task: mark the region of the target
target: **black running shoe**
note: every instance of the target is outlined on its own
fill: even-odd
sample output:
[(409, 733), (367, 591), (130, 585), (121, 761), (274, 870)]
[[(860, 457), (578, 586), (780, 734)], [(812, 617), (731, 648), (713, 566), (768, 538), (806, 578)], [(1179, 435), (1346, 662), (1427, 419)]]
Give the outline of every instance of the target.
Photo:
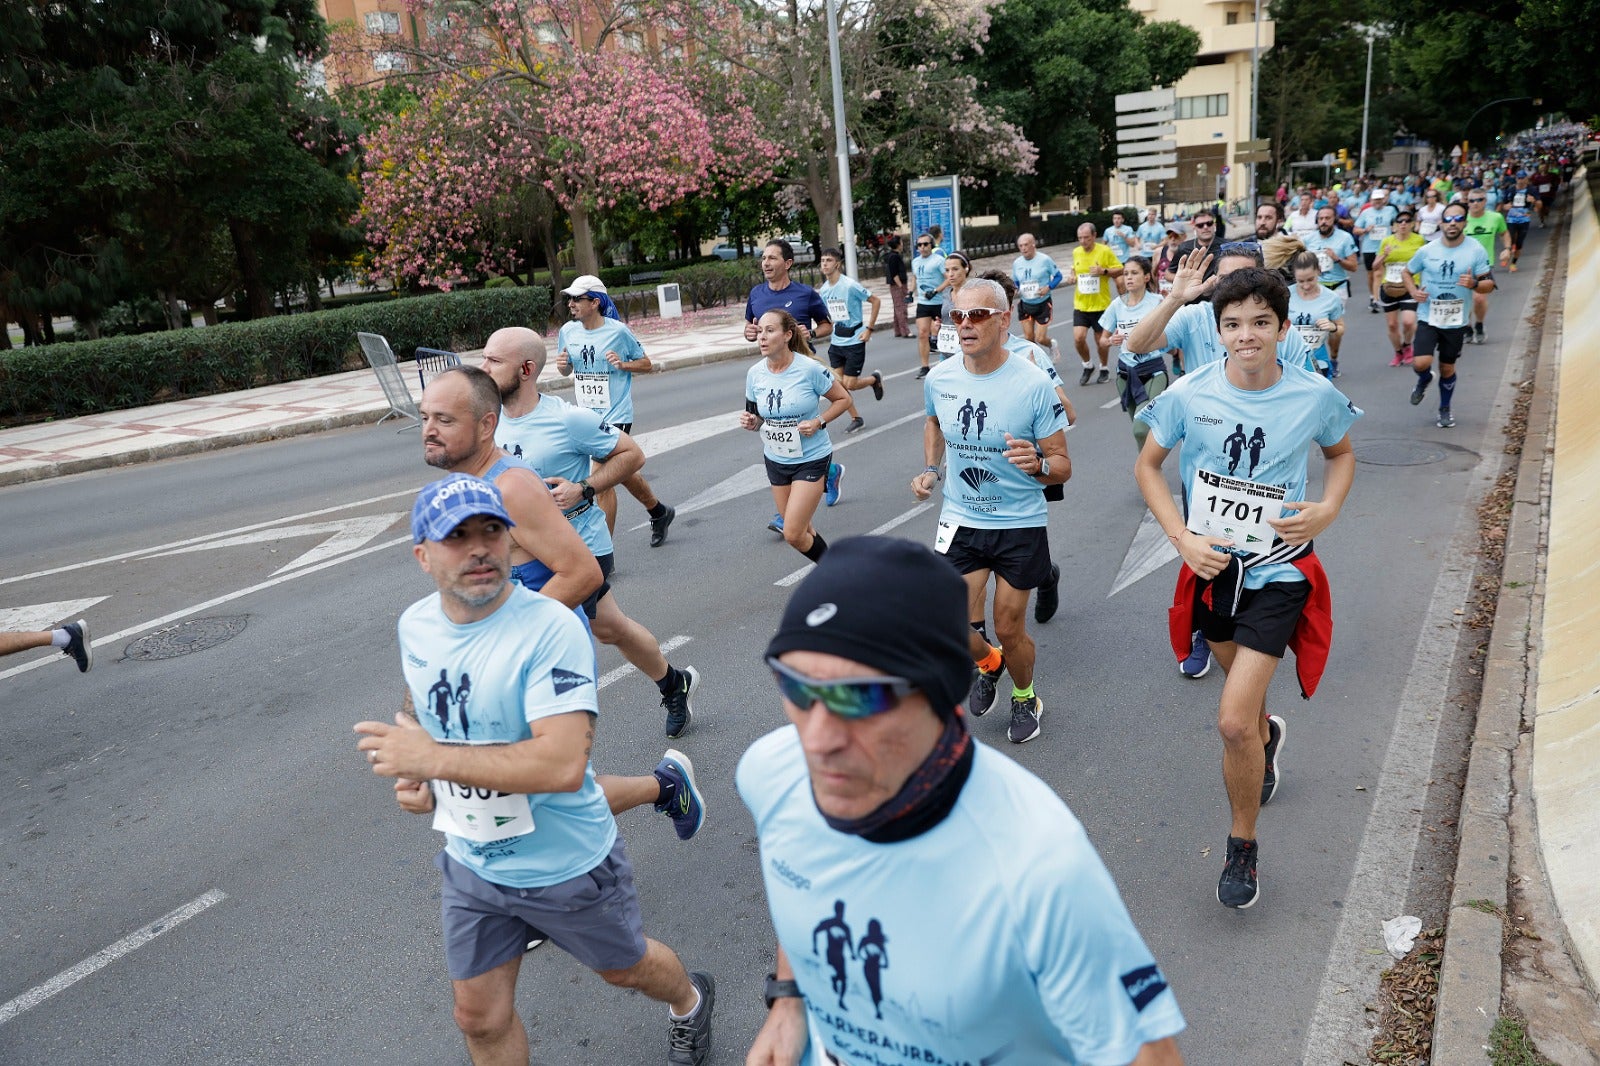
[(679, 670), (680, 682), (672, 693), (662, 698), (661, 703), (666, 710), (665, 735), (669, 738), (675, 739), (682, 736), (692, 719), (692, 695), (698, 685), (699, 677), (697, 670), (690, 665)]
[(1417, 383), (1412, 391), (1410, 395), (1410, 402), (1412, 406), (1420, 405), (1427, 389), (1427, 382), (1419, 376)]
[(668, 1066), (701, 1066), (709, 1056), (712, 1039), (711, 1020), (715, 996), (715, 983), (711, 975), (701, 972), (693, 972), (688, 975), (700, 994), (700, 1005), (688, 1019), (679, 1020), (674, 1018), (670, 1020)]
[(997, 683), (1005, 668), (1003, 658), (1001, 665), (994, 673), (987, 673), (979, 669), (970, 690), (967, 705), (968, 711), (974, 718), (983, 716), (993, 707), (997, 694)]
[(81, 618), (74, 622), (65, 624), (62, 628), (69, 634), (69, 643), (63, 650), (63, 654), (72, 658), (81, 672), (88, 672), (93, 664), (93, 652), (86, 620)]
[(1040, 736), (1043, 707), (1042, 699), (1036, 695), (1031, 699), (1026, 700), (1013, 697), (1011, 703), (1011, 719), (1007, 734), (1008, 741), (1017, 744), (1021, 744)]
[(1269, 740), (1265, 746), (1265, 767), (1260, 802), (1262, 806), (1267, 805), (1273, 797), (1280, 783), (1278, 762), (1286, 732), (1286, 721), (1278, 715), (1268, 715)]
[(924, 378), (928, 375), (930, 368), (927, 366), (920, 366), (915, 377), (920, 380)]
[(1439, 413), (1436, 423), (1437, 428), (1455, 428), (1456, 422), (1450, 409), (1443, 409)]
[(847, 435), (856, 433), (864, 427), (864, 419), (860, 417), (854, 417), (845, 429)]
[(871, 387), (875, 401), (881, 401), (884, 397), (883, 379), (881, 371), (873, 371), (873, 382)]
[(691, 839), (703, 825), (705, 816), (704, 803), (696, 785), (692, 763), (688, 756), (674, 749), (668, 749), (653, 772), (661, 788), (661, 798), (653, 805), (656, 811), (666, 815), (671, 819), (678, 837), (683, 840)]
[(1059, 607), (1059, 582), (1061, 574), (1059, 565), (1052, 564), (1050, 581), (1037, 590), (1034, 616), (1037, 623), (1046, 623), (1054, 617)]
[(1080, 377), (1080, 386), (1086, 386), (1090, 384), (1094, 373), (1093, 368), (1085, 366)]
[(1260, 895), (1257, 875), (1258, 843), (1230, 836), (1227, 842), (1227, 859), (1217, 888), (1217, 899), (1225, 906), (1236, 909), (1247, 909), (1255, 903)]
[(1102, 367), (1099, 371), (1096, 384), (1103, 384), (1108, 382), (1110, 378), (1110, 373), (1109, 368)]
[(651, 517), (650, 522), (651, 534), (650, 547), (660, 547), (667, 538), (669, 528), (675, 518), (675, 509), (667, 505), (663, 514), (658, 518)]

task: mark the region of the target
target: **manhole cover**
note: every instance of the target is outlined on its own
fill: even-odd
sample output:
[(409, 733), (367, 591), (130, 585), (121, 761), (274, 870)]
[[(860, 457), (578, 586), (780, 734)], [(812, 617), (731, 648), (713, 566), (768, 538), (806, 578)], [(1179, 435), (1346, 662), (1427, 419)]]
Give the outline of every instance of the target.
[(166, 628), (131, 642), (125, 649), (125, 658), (144, 661), (170, 659), (211, 648), (230, 640), (245, 630), (247, 623), (247, 616), (192, 619)]
[(1383, 466), (1407, 466), (1424, 465), (1441, 461), (1449, 454), (1444, 447), (1420, 441), (1403, 439), (1377, 439), (1361, 441), (1353, 446), (1354, 455), (1359, 463)]

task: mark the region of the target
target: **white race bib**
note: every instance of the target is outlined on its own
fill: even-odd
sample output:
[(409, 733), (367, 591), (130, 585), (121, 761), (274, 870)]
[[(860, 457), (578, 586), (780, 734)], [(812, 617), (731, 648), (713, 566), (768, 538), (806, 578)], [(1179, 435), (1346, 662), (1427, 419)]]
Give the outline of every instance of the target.
[(1380, 225), (1372, 227), (1368, 232), (1368, 237), (1379, 242), (1390, 235), (1390, 229), (1388, 226)]
[(1429, 315), (1429, 323), (1437, 328), (1459, 328), (1465, 325), (1465, 312), (1463, 299), (1454, 297), (1437, 297), (1432, 299)]
[(1437, 232), (1439, 228), (1439, 222), (1432, 220), (1422, 220), (1420, 228), (1420, 233), (1425, 237), (1431, 236)]
[[(1191, 486), (1187, 528), (1203, 536), (1229, 539), (1236, 554), (1255, 555), (1270, 550), (1275, 534), (1267, 520), (1280, 517), (1286, 489), (1198, 469)], [(1249, 444), (1248, 440), (1240, 446), (1241, 456), (1249, 456)]]
[(590, 410), (607, 411), (611, 408), (610, 373), (575, 373), (575, 396), (580, 406)]
[(1308, 349), (1315, 351), (1323, 346), (1326, 336), (1326, 332), (1314, 324), (1302, 324), (1295, 327)]
[(1319, 272), (1324, 275), (1330, 272), (1334, 264), (1334, 258), (1331, 252), (1327, 248), (1317, 250), (1316, 254)]
[(831, 299), (825, 302), (830, 319), (836, 324), (844, 322), (848, 316), (847, 301), (843, 299)]
[(1040, 297), (1042, 287), (1040, 283), (1034, 282), (1027, 282), (1022, 284), (1020, 291), (1021, 298), (1028, 301), (1037, 301)]
[(1543, 183), (1539, 188), (1539, 192), (1547, 194), (1551, 191), (1552, 186), (1548, 183)]
[(1082, 274), (1077, 277), (1076, 289), (1079, 294), (1092, 296), (1099, 295), (1101, 288), (1101, 277), (1087, 274)]
[(814, 1018), (807, 1012), (807, 1022), (811, 1044), (816, 1050), (824, 1066), (856, 1066), (856, 1064), (842, 1058), (833, 1052), (823, 1038), (820, 1030)]
[(959, 333), (954, 325), (942, 324), (939, 329), (936, 340), (936, 350), (943, 355), (955, 355), (960, 353)]
[(535, 830), (527, 795), (475, 787), (447, 781), (432, 781), (431, 785), (436, 801), (432, 829), (482, 843), (530, 834)]
[(803, 452), (803, 442), (798, 429), (798, 419), (783, 419), (775, 421), (764, 421), (761, 426), (761, 433), (767, 451), (774, 456), (787, 459), (799, 459)]
[(1383, 278), (1385, 284), (1396, 285), (1404, 285), (1404, 280), (1405, 265), (1401, 263), (1386, 263)]
[(1527, 205), (1527, 197), (1525, 192), (1518, 192), (1513, 199), (1514, 206), (1518, 208), (1525, 208)]
[(958, 528), (957, 524), (952, 522), (939, 521), (937, 527), (934, 549), (938, 554), (946, 554), (950, 547), (954, 536)]
[(1170, 293), (1173, 287), (1173, 279), (1164, 277), (1159, 280), (1158, 287), (1159, 293), (1164, 296)]

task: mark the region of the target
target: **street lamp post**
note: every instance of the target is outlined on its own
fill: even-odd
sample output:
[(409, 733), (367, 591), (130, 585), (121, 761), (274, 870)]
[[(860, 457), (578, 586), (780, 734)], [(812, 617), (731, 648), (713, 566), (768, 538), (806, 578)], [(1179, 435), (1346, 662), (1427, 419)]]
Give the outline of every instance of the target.
[(853, 199), (842, 83), (837, 14), (837, 0), (828, 0), (827, 9), (835, 136), (846, 274), (859, 280), (853, 212)]
[[(1261, 21), (1261, 0), (1255, 0), (1254, 11), (1254, 28), (1255, 38), (1252, 53), (1250, 126), (1250, 139), (1254, 142), (1258, 136), (1258, 110)], [(1253, 162), (1248, 165), (1248, 209), (1253, 221), (1258, 193), (1257, 176), (1257, 164)]]
[(1366, 76), (1365, 84), (1360, 152), (1357, 162), (1357, 179), (1364, 173), (1368, 142), (1368, 135), (1373, 54), (1373, 46), (1379, 31), (1378, 27), (1367, 25), (1357, 27), (1367, 40)]

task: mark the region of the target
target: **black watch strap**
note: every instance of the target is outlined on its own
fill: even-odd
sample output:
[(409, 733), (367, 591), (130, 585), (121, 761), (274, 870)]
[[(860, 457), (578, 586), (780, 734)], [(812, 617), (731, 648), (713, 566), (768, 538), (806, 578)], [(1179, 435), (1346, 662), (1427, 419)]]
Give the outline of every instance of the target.
[(583, 498), (587, 501), (593, 501), (596, 495), (596, 491), (586, 478), (578, 484), (580, 484)]
[(804, 998), (797, 982), (791, 979), (785, 980), (778, 979), (775, 974), (769, 973), (766, 979), (764, 998), (769, 1011), (777, 999), (784, 998)]

